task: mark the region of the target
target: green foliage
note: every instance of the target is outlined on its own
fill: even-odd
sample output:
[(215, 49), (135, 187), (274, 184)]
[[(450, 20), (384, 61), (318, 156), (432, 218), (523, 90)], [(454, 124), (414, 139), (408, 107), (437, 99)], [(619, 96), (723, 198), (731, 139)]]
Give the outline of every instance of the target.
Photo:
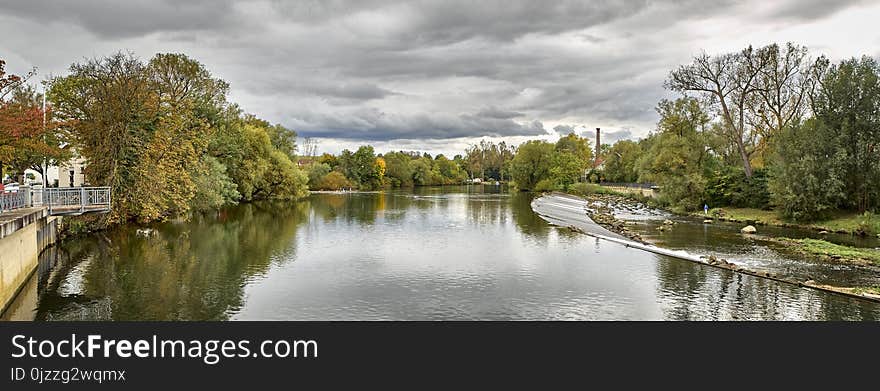
[(536, 186), (541, 179), (546, 179), (550, 176), (551, 160), (555, 150), (554, 145), (541, 140), (534, 140), (526, 142), (519, 146), (516, 154), (511, 162), (510, 170), (511, 176), (520, 190), (535, 190)]
[(621, 140), (611, 146), (607, 154), (604, 165), (604, 174), (607, 181), (630, 183), (638, 181), (639, 174), (638, 169), (638, 161), (641, 157), (643, 152), (640, 144), (630, 140)]
[(706, 202), (710, 205), (716, 205), (731, 206), (739, 208), (749, 208), (764, 209), (769, 207), (770, 201), (770, 194), (768, 188), (767, 170), (755, 169), (751, 178), (746, 177), (741, 167), (735, 166), (722, 166), (711, 171), (707, 178), (706, 191)]
[(839, 174), (843, 182), (846, 195), (840, 206), (861, 211), (871, 210), (880, 206), (880, 65), (874, 58), (864, 57), (859, 59), (853, 58), (831, 66), (824, 72), (820, 85), (820, 92), (813, 101), (816, 121), (833, 131), (822, 134), (825, 138), (811, 140), (836, 146), (839, 161), (837, 165), (843, 171)]
[(550, 169), (550, 175), (554, 184), (563, 190), (568, 190), (569, 186), (577, 182), (583, 174), (584, 170), (588, 165), (582, 155), (563, 150), (564, 151), (558, 151), (552, 155), (552, 165)]
[(467, 173), (454, 161), (449, 159), (442, 155), (438, 155), (434, 160), (434, 169), (439, 176), (440, 177), (436, 180), (442, 184), (452, 184), (463, 183), (467, 177)]
[(319, 190), (336, 190), (347, 189), (353, 187), (352, 183), (340, 172), (336, 171), (332, 171), (321, 178), (315, 183), (312, 189)]
[(777, 158), (771, 170), (770, 188), (774, 203), (779, 206), (781, 214), (785, 217), (797, 221), (809, 221), (824, 217), (837, 208), (846, 199), (845, 180), (846, 171), (843, 163), (846, 159), (846, 153), (833, 142), (836, 131), (815, 118), (783, 130), (776, 141)]
[(660, 201), (673, 207), (687, 211), (695, 210), (702, 207), (705, 200), (705, 188), (707, 181), (703, 173), (712, 161), (707, 152), (705, 135), (703, 131), (708, 119), (697, 101), (690, 98), (681, 98), (675, 101), (661, 101), (657, 108), (661, 118), (658, 124), (658, 132), (651, 135), (645, 143), (647, 147), (643, 156), (639, 161), (640, 180), (655, 183), (660, 187)]
[(186, 215), (189, 211), (209, 209), (237, 201), (270, 198), (288, 199), (302, 197), (306, 192), (306, 176), (290, 161), (295, 133), (249, 116), (243, 116), (238, 108), (226, 102), (228, 84), (212, 77), (203, 65), (181, 54), (158, 54), (146, 64), (131, 55), (119, 54), (72, 65), (68, 76), (54, 79), (49, 94), (63, 131), (70, 134), (77, 152), (87, 160), (86, 176), (93, 185), (110, 185), (113, 190), (113, 209), (106, 222), (115, 223), (131, 220), (145, 222)]
[(372, 146), (366, 145), (358, 148), (357, 152), (353, 153), (345, 149), (339, 157), (339, 166), (343, 174), (353, 183), (359, 188), (363, 190), (373, 190), (381, 188), (383, 184), (384, 174), (385, 167), (380, 166)]
[(552, 191), (557, 190), (557, 184), (551, 179), (547, 178), (541, 180), (536, 184), (532, 190), (537, 192)]
[(412, 161), (411, 165), (414, 184), (420, 186), (433, 185), (435, 179), (432, 173), (432, 159), (424, 157), (420, 157)]
[(310, 189), (316, 189), (318, 182), (331, 172), (331, 168), (328, 164), (324, 163), (314, 163), (309, 166), (307, 172), (308, 180), (308, 184)]
[(414, 185), (413, 169), (412, 164), (412, 156), (402, 152), (390, 152), (383, 156), (386, 163), (385, 179), (391, 187), (410, 187)]
[(219, 208), (225, 205), (236, 204), (241, 197), (240, 193), (237, 190), (237, 186), (226, 173), (226, 167), (215, 158), (211, 156), (203, 156), (201, 164), (193, 178), (195, 187), (195, 193), (190, 203), (195, 211), (205, 211)]
[(588, 162), (592, 162), (594, 158), (592, 149), (590, 147), (590, 142), (585, 138), (578, 136), (573, 132), (560, 138), (555, 145), (555, 150), (559, 152), (568, 152), (578, 157), (583, 161)]
[(504, 180), (509, 176), (508, 170), (509, 164), (515, 153), (515, 149), (511, 146), (509, 146), (503, 141), (497, 144), (483, 140), (478, 144), (474, 145), (466, 149), (465, 156), (460, 158), (458, 164), (465, 167), (470, 177), (474, 178)]

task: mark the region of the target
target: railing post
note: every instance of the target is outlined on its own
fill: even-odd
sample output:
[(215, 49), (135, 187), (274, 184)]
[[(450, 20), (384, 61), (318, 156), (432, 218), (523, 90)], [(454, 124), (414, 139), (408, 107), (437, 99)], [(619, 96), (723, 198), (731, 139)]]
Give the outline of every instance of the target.
[(86, 195), (86, 191), (84, 187), (81, 187), (80, 189), (81, 203), (81, 213), (84, 212), (87, 200)]
[(20, 191), (24, 191), (24, 203), (23, 207), (33, 207), (33, 189), (28, 185), (26, 185), (21, 187)]

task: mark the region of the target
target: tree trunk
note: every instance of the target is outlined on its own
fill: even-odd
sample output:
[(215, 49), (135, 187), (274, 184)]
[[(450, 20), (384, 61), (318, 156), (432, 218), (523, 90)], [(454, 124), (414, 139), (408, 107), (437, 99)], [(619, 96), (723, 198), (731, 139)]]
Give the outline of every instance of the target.
[(753, 172), (749, 159), (748, 155), (745, 150), (743, 143), (740, 140), (737, 145), (742, 158), (743, 162), (744, 171), (747, 178), (752, 178)]

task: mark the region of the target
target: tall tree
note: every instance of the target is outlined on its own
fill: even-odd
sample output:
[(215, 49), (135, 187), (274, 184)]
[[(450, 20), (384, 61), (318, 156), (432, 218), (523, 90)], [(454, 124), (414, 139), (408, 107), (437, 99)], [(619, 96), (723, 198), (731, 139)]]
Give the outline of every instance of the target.
[(847, 201), (843, 207), (854, 208), (860, 211), (871, 209), (880, 204), (880, 146), (880, 65), (876, 60), (869, 57), (847, 59), (836, 65), (827, 66), (820, 76), (820, 85), (813, 103), (816, 120), (820, 122), (822, 127), (833, 129), (830, 134), (831, 138), (812, 140), (833, 145), (845, 153), (843, 177), (846, 185)]
[(753, 101), (759, 88), (761, 73), (766, 66), (767, 61), (766, 57), (750, 46), (740, 52), (713, 56), (703, 53), (695, 57), (691, 64), (682, 66), (671, 72), (666, 82), (666, 87), (679, 92), (693, 92), (703, 95), (705, 99), (720, 115), (724, 124), (721, 129), (728, 140), (735, 145), (741, 159), (746, 176), (751, 177), (753, 171), (750, 159), (755, 150), (760, 135), (760, 131), (751, 126), (748, 120)]
[(544, 141), (536, 140), (532, 140), (524, 143), (519, 146), (510, 166), (511, 177), (515, 182), (517, 187), (521, 190), (533, 190), (540, 180), (549, 178), (552, 165), (552, 158), (555, 149), (554, 145)]

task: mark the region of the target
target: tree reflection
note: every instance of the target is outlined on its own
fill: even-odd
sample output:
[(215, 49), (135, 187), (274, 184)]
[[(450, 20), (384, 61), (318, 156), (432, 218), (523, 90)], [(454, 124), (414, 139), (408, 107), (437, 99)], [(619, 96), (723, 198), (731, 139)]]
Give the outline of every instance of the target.
[(157, 225), (155, 234), (145, 237), (132, 228), (122, 228), (60, 245), (58, 276), (50, 281), (41, 297), (37, 315), (37, 319), (79, 319), (224, 320), (243, 304), (243, 288), (250, 279), (267, 271), (271, 263), (293, 258), (297, 228), (306, 221), (307, 203), (266, 203), (241, 205), (209, 216), (198, 216), (190, 222)]

